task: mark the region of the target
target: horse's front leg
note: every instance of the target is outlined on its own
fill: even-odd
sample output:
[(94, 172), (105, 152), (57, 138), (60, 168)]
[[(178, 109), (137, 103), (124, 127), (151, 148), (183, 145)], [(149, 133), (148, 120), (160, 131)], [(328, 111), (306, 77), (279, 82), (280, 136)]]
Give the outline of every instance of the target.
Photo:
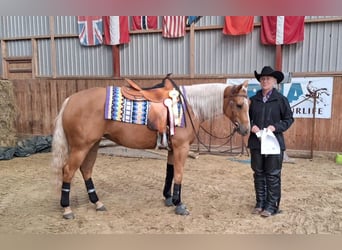
[(181, 202), (181, 184), (177, 184), (175, 183), (173, 187), (173, 193), (172, 202), (176, 207), (175, 209), (175, 213), (179, 215), (188, 215), (190, 214), (185, 204)]
[[(181, 147), (181, 149), (174, 147), (172, 152), (169, 152), (168, 157), (168, 161), (165, 181), (164, 192), (163, 192), (165, 199), (165, 204), (170, 205), (172, 204), (176, 206), (176, 211), (175, 209), (176, 214), (183, 215), (188, 215), (189, 213), (184, 203), (182, 203), (181, 195), (182, 193), (182, 188), (183, 172), (185, 163), (189, 150), (189, 146), (187, 147)], [(173, 187), (173, 192), (171, 197), (172, 178), (174, 182)]]
[(168, 206), (173, 206), (171, 189), (172, 187), (173, 178), (174, 174), (174, 168), (173, 164), (171, 164), (167, 163), (166, 174), (165, 182), (164, 186), (163, 195), (165, 198), (165, 205)]

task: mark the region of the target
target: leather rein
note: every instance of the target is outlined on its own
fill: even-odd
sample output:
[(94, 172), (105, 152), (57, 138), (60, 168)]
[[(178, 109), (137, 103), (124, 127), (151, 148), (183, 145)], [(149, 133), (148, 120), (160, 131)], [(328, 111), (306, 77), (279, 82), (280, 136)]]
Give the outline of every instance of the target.
[[(199, 138), (199, 132), (201, 129), (207, 134), (212, 137), (216, 139), (227, 139), (227, 141), (222, 144), (215, 147), (215, 148), (219, 148), (229, 143), (232, 138), (237, 131), (237, 127), (234, 127), (232, 132), (228, 135), (223, 137), (219, 137), (213, 134), (209, 131), (206, 129), (205, 129), (200, 123), (198, 132), (197, 134), (195, 129), (190, 115), (189, 115), (191, 123), (197, 139), (199, 143), (203, 146), (209, 151), (210, 149), (209, 147), (205, 145), (203, 141)], [(248, 101), (248, 97), (247, 95), (239, 94), (232, 94), (234, 95), (229, 95), (230, 98), (238, 97), (242, 97), (247, 99)], [(225, 98), (227, 98), (226, 96)]]
[[(211, 136), (217, 139), (229, 139), (223, 144), (218, 146), (217, 148), (221, 147), (229, 142), (233, 136), (237, 131), (237, 127), (234, 127), (233, 131), (228, 135), (224, 137), (218, 137), (214, 135), (210, 132), (205, 129), (202, 125), (199, 125), (199, 129), (197, 133), (196, 132), (195, 126), (189, 111), (187, 100), (183, 94), (180, 90), (178, 86), (170, 77), (170, 75), (173, 73), (169, 73), (164, 79), (168, 78), (179, 93), (182, 98), (180, 98), (181, 100), (180, 99), (181, 104), (183, 104), (184, 104), (186, 111), (189, 117), (190, 122), (193, 130), (198, 142), (201, 144), (209, 151), (209, 147), (206, 146), (200, 138), (199, 135), (200, 128), (201, 129)], [(230, 98), (239, 97), (243, 97), (248, 99), (248, 97), (247, 95), (237, 94), (232, 94), (234, 95), (229, 95)], [(235, 86), (234, 86), (232, 91), (234, 90)], [(183, 99), (184, 103), (182, 103), (182, 101)]]
[[(234, 127), (233, 131), (228, 135), (223, 137), (219, 137), (213, 134), (202, 126), (201, 124), (199, 128), (203, 130), (206, 133), (212, 137), (216, 139), (231, 139), (236, 132), (237, 131), (237, 127)], [(248, 97), (247, 95), (239, 94), (235, 94), (233, 95), (229, 95), (230, 98), (238, 97), (242, 97), (247, 99), (248, 101)], [(227, 141), (223, 146), (224, 145), (230, 141)], [(204, 146), (202, 142), (200, 143)]]

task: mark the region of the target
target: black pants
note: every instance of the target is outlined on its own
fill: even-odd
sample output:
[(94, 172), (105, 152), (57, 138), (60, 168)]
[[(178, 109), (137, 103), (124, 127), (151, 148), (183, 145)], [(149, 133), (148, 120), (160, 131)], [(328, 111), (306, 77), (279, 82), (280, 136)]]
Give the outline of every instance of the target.
[(283, 158), (283, 152), (278, 155), (261, 155), (260, 150), (251, 150), (251, 167), (254, 172), (253, 176), (254, 178), (254, 183), (256, 198), (256, 207), (264, 209), (272, 213), (273, 214), (278, 212), (281, 196), (281, 173)]

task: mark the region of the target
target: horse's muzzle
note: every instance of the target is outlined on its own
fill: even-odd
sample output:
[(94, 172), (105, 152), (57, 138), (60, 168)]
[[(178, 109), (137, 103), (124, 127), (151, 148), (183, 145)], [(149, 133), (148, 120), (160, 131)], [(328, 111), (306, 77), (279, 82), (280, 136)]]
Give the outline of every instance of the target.
[(235, 131), (239, 133), (240, 135), (245, 136), (249, 134), (250, 132), (250, 127), (248, 124), (247, 126), (237, 123), (235, 123)]

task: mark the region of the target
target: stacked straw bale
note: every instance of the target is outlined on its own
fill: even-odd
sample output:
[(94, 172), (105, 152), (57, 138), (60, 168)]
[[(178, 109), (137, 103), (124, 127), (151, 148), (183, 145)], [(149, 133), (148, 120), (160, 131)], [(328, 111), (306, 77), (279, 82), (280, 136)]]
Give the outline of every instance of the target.
[(16, 116), (16, 109), (14, 91), (12, 82), (4, 80), (0, 80), (0, 147), (10, 147), (15, 146), (17, 141), (16, 134), (15, 124)]

